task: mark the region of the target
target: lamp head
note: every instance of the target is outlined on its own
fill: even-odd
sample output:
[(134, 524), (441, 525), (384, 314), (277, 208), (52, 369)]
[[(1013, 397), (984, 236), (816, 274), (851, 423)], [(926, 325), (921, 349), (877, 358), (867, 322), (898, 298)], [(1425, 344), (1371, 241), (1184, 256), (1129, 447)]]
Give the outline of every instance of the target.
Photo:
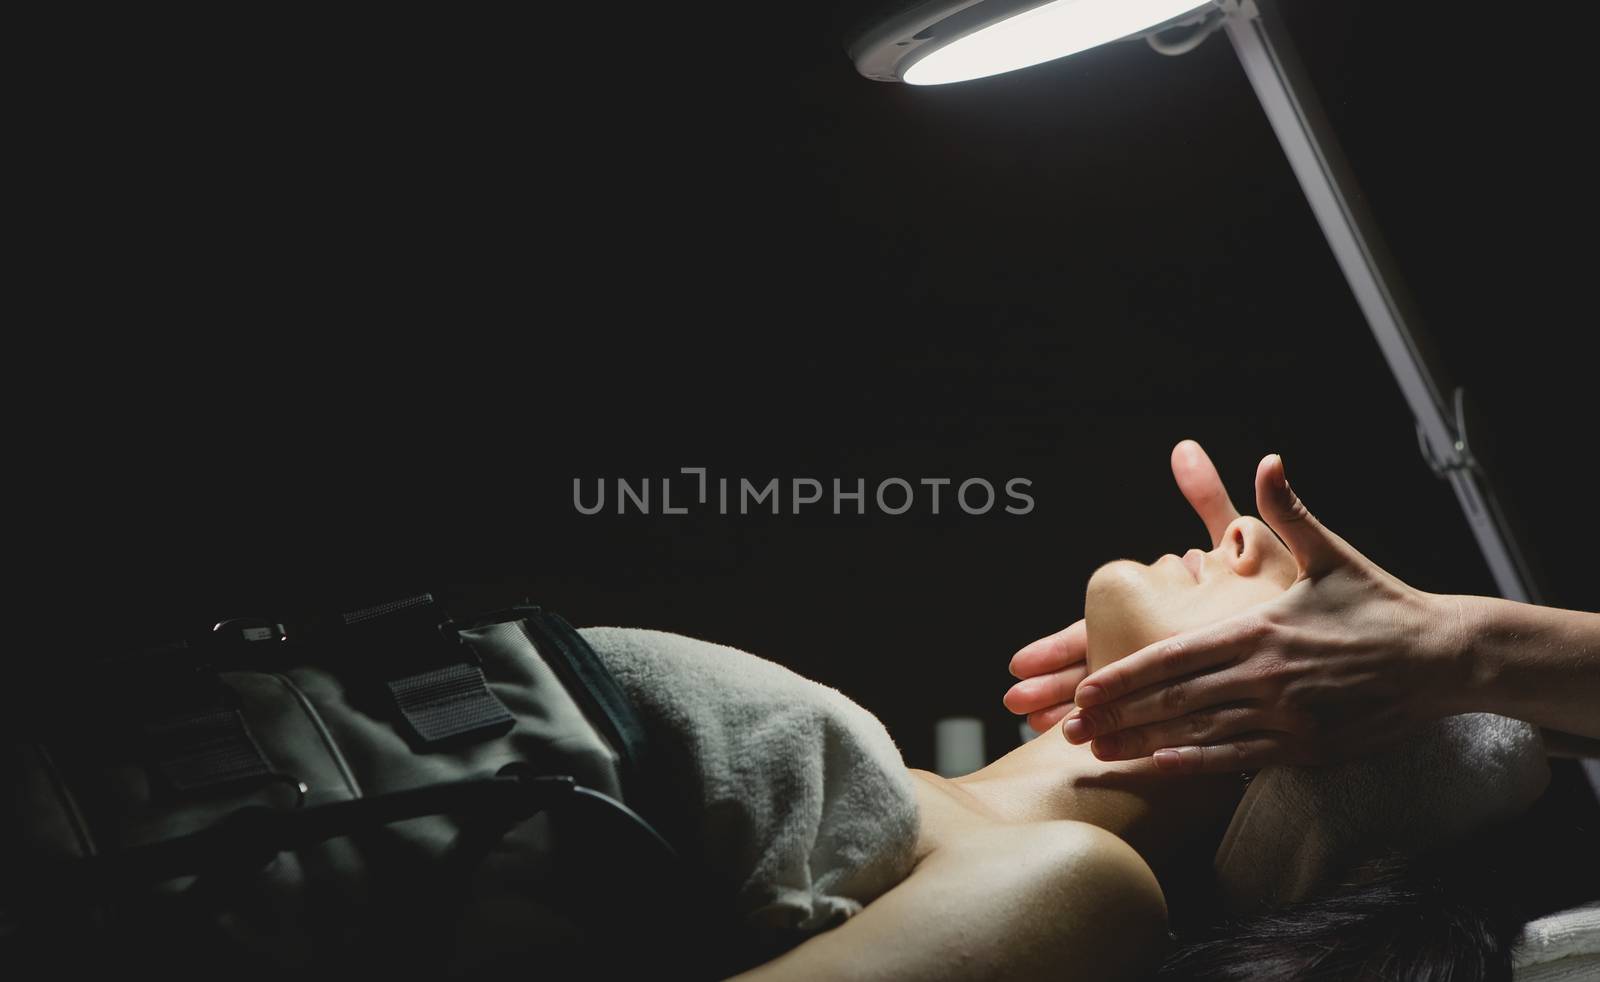
[(928, 85), (970, 80), (1032, 66), (1119, 39), (1137, 37), (1204, 20), (1218, 9), (1218, 0), (928, 0), (900, 9), (876, 22), (847, 47), (859, 72), (870, 79)]

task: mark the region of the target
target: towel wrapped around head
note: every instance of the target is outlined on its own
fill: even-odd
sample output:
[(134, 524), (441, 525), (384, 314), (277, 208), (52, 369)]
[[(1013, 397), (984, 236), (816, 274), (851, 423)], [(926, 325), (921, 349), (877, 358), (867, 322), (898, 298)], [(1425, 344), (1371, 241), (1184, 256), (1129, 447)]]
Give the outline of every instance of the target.
[(1328, 887), (1359, 864), (1393, 851), (1409, 855), (1457, 843), (1481, 828), (1516, 817), (1540, 797), (1550, 777), (1539, 731), (1528, 723), (1488, 714), (1470, 714), (1439, 719), (1381, 754), (1325, 768), (1269, 767), (1257, 774), (1248, 787), (1217, 852), (1215, 866), (1224, 903), (1231, 914), (1242, 914), (1304, 899)]
[(743, 924), (761, 938), (795, 938), (836, 925), (910, 874), (919, 831), (914, 783), (896, 746), (878, 719), (838, 692), (773, 663), (733, 648), (657, 631), (620, 628), (587, 628), (579, 631), (631, 700), (659, 761), (669, 769), (674, 811), (685, 818), (694, 847), (715, 878), (728, 886)]

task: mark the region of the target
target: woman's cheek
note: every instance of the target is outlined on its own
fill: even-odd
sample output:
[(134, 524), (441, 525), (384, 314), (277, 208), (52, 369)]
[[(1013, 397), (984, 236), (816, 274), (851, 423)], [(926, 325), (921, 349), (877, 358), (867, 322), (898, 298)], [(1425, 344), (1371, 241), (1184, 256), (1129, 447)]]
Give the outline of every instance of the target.
[(1238, 613), (1274, 598), (1284, 591), (1273, 578), (1259, 577), (1236, 577), (1221, 584), (1191, 607), (1184, 629), (1207, 625)]

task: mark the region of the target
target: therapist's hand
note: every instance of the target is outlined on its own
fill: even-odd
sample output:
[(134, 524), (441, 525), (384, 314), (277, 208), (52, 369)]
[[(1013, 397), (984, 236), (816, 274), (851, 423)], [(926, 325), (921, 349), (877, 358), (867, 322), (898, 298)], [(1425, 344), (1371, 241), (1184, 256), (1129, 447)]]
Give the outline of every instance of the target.
[[(1031, 643), (1015, 653), (1010, 663), (1011, 674), (1021, 680), (1006, 693), (1003, 704), (1014, 713), (1027, 715), (1030, 727), (1040, 733), (1056, 724), (1074, 707), (1073, 695), (1086, 673), (1086, 636), (1084, 620), (1079, 620), (1061, 631)], [(1170, 463), (1177, 486), (1206, 526), (1213, 547), (1219, 544), (1228, 527), (1239, 515), (1224, 487), (1212, 461), (1197, 442), (1184, 439), (1173, 448)]]
[(1121, 761), (1154, 755), (1157, 765), (1178, 772), (1212, 772), (1259, 768), (1273, 763), (1322, 764), (1357, 756), (1391, 741), (1422, 721), (1449, 713), (1445, 702), (1457, 670), (1451, 653), (1460, 650), (1460, 616), (1448, 607), (1455, 599), (1417, 591), (1378, 567), (1314, 518), (1286, 483), (1281, 458), (1271, 454), (1257, 467), (1256, 492), (1260, 515), (1292, 551), (1300, 570), (1296, 582), (1281, 596), (1212, 625), (1157, 642), (1091, 674), (1076, 689), (1077, 712), (1068, 717), (1063, 731), (1074, 744), (1091, 740), (1097, 758)]

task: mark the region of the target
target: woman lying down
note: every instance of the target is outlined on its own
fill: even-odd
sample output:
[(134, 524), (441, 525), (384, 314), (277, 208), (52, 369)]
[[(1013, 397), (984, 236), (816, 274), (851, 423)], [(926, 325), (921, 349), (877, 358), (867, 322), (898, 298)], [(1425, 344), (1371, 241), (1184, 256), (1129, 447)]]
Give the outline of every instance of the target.
[[(1053, 729), (977, 772), (954, 780), (907, 767), (878, 720), (833, 690), (736, 650), (658, 632), (595, 627), (581, 632), (633, 701), (672, 775), (682, 815), (693, 815), (690, 849), (735, 896), (741, 922), (772, 956), (741, 979), (1133, 979), (1151, 976), (1170, 950), (1169, 918), (1186, 914), (1172, 882), (1184, 869), (1208, 868), (1225, 836), (1247, 839), (1268, 824), (1259, 855), (1248, 841), (1230, 841), (1232, 856), (1245, 858), (1238, 883), (1273, 880), (1277, 862), (1299, 866), (1281, 873), (1299, 886), (1264, 890), (1276, 900), (1300, 899), (1336, 857), (1339, 828), (1313, 829), (1317, 821), (1334, 823), (1350, 801), (1318, 803), (1286, 784), (1274, 790), (1259, 776), (1248, 823), (1237, 819), (1248, 786), (1244, 774), (1172, 776), (1149, 761), (1103, 762)], [(1224, 617), (1280, 594), (1295, 580), (1296, 563), (1268, 527), (1251, 517), (1231, 524), (1219, 547), (1197, 560), (1165, 556), (1151, 566), (1121, 560), (1098, 569), (1087, 586), (1086, 609), (1091, 670), (1160, 638)], [(1490, 761), (1468, 776), (1476, 801), (1495, 796), (1515, 811), (1538, 795), (1547, 776), (1541, 754), (1519, 729), (1491, 735)], [(1358, 792), (1396, 798), (1364, 802), (1376, 813), (1407, 811), (1416, 787)], [(1448, 788), (1436, 787), (1421, 799), (1461, 817)], [(1436, 784), (1444, 759), (1436, 742), (1422, 767)], [(1284, 801), (1310, 801), (1313, 814), (1296, 817)], [(1348, 770), (1344, 797), (1364, 779)], [(1426, 831), (1428, 815), (1411, 807), (1415, 825)]]

